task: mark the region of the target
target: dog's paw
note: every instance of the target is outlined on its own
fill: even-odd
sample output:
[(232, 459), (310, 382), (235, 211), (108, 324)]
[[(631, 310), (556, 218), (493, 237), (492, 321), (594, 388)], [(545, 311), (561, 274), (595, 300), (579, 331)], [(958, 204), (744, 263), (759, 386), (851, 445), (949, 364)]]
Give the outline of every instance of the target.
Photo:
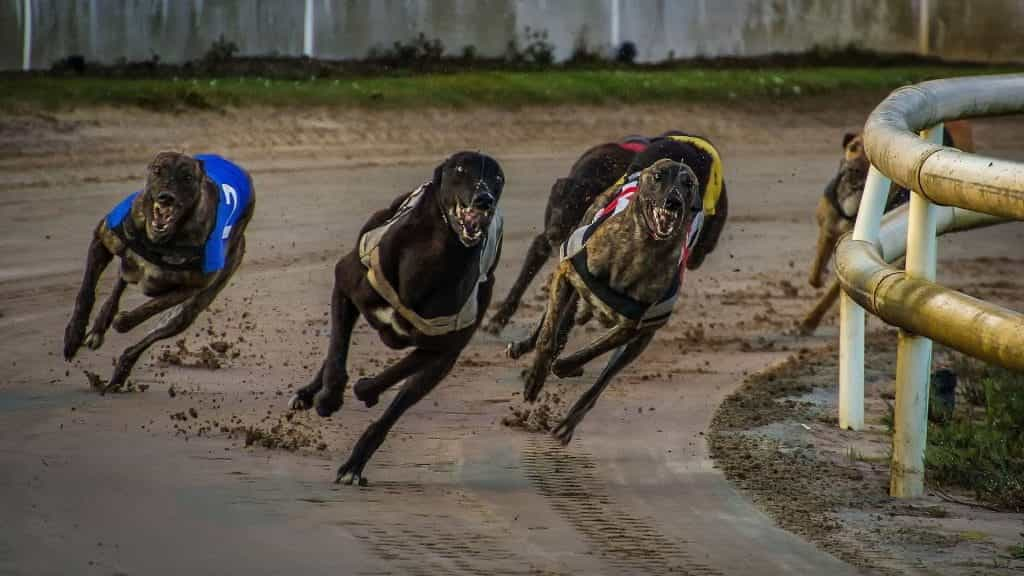
[(131, 370), (131, 366), (124, 367), (122, 361), (119, 361), (110, 380), (100, 391), (101, 395), (120, 391), (123, 387)]
[(510, 343), (506, 346), (505, 353), (507, 357), (514, 360), (520, 358), (532, 349), (528, 340), (523, 341), (516, 341)]
[(362, 475), (362, 465), (357, 465), (350, 456), (349, 460), (339, 467), (336, 474), (335, 484), (354, 485), (364, 487), (368, 485), (368, 479)]
[(130, 331), (133, 326), (127, 313), (123, 312), (118, 312), (115, 316), (112, 323), (113, 328), (119, 333), (124, 333)]
[(368, 479), (365, 477), (359, 474), (351, 472), (336, 475), (335, 484), (353, 485), (361, 487), (366, 487), (368, 484)]
[(573, 366), (561, 360), (557, 360), (552, 364), (551, 373), (560, 378), (565, 378), (578, 377), (584, 375), (584, 370), (582, 366)]
[(363, 402), (367, 408), (375, 406), (379, 401), (379, 394), (374, 387), (375, 381), (373, 378), (361, 378), (353, 385), (353, 392), (357, 399)]
[(92, 350), (98, 350), (102, 345), (104, 341), (104, 336), (102, 333), (93, 331), (89, 333), (86, 337), (84, 342), (85, 346)]
[(565, 421), (562, 421), (556, 428), (552, 430), (551, 434), (562, 446), (566, 446), (571, 440), (573, 436), (575, 426), (569, 424)]
[(288, 409), (296, 411), (304, 411), (312, 408), (312, 402), (307, 399), (305, 399), (298, 393), (294, 394), (288, 402)]
[(343, 399), (341, 394), (330, 393), (326, 387), (320, 390), (315, 396), (313, 401), (313, 405), (317, 413), (321, 417), (329, 417), (343, 406)]

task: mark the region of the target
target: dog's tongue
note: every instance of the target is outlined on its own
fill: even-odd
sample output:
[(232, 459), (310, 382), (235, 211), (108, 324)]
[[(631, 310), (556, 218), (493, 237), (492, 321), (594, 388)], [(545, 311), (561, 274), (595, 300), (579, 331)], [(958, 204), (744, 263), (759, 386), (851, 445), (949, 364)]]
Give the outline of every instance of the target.
[(473, 209), (469, 209), (464, 212), (462, 220), (463, 226), (467, 234), (471, 236), (474, 236), (479, 233), (482, 227), (483, 214)]
[(675, 217), (671, 214), (666, 212), (660, 212), (655, 214), (657, 228), (660, 234), (668, 234), (672, 229), (672, 225)]
[(154, 219), (154, 224), (160, 227), (165, 226), (171, 218), (172, 214), (172, 210), (169, 208), (165, 209), (158, 205), (154, 207), (153, 213)]

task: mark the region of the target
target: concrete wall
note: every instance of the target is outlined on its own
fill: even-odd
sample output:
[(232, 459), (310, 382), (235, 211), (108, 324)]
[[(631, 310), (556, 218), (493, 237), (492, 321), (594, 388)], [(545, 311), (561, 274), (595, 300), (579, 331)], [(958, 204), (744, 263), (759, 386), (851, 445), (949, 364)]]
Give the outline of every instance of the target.
[[(362, 58), (373, 48), (411, 39), (420, 33), (441, 39), (449, 53), (457, 53), (472, 44), (479, 55), (502, 55), (510, 39), (523, 37), (524, 29), (546, 30), (559, 60), (568, 57), (578, 42), (609, 50), (615, 33), (614, 4), (618, 3), (618, 38), (636, 43), (641, 61), (655, 61), (670, 57), (754, 55), (778, 51), (803, 51), (816, 45), (837, 46), (853, 43), (884, 51), (916, 50), (919, 0), (313, 0), (315, 56), (327, 58)], [(34, 68), (44, 68), (70, 53), (105, 62), (148, 59), (155, 54), (168, 62), (181, 62), (201, 56), (220, 35), (238, 44), (243, 55), (303, 53), (305, 0), (30, 0), (33, 21), (31, 59)], [(1024, 58), (1024, 0), (931, 0), (930, 34), (933, 53), (952, 58), (1003, 60)], [(0, 69), (15, 69), (21, 67), (25, 0), (0, 0)]]

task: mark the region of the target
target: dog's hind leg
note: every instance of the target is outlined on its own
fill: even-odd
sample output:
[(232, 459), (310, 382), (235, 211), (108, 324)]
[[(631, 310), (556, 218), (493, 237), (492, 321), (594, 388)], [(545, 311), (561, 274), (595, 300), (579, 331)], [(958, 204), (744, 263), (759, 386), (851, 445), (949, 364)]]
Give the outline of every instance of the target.
[(594, 406), (599, 396), (608, 385), (613, 377), (638, 357), (646, 348), (653, 338), (655, 332), (651, 331), (638, 336), (622, 348), (616, 351), (592, 387), (585, 392), (577, 401), (563, 419), (551, 433), (562, 445), (566, 445), (572, 438), (576, 427)]
[(552, 244), (544, 232), (536, 236), (532, 242), (520, 273), (505, 299), (484, 330), (495, 334), (501, 331), (515, 313), (527, 288), (549, 257), (552, 250)]
[(561, 320), (576, 291), (566, 278), (567, 267), (572, 265), (567, 261), (563, 261), (554, 273), (550, 284), (548, 304), (537, 339), (537, 348), (532, 367), (524, 374), (524, 398), (529, 402), (535, 401), (544, 384), (552, 362), (558, 351), (558, 332), (561, 325)]
[(434, 358), (435, 354), (416, 348), (400, 360), (393, 364), (377, 375), (373, 377), (360, 378), (353, 386), (353, 391), (357, 399), (364, 402), (367, 407), (371, 407), (377, 404), (380, 394), (392, 386), (420, 370), (425, 362)]
[(187, 300), (168, 311), (159, 324), (137, 343), (125, 350), (118, 359), (113, 375), (103, 392), (119, 389), (125, 382), (129, 374), (143, 352), (158, 341), (173, 337), (185, 331), (195, 320), (202, 311), (206, 309), (228, 282), (241, 263), (241, 254), (229, 259), (229, 267), (222, 270), (211, 284)]
[[(316, 409), (318, 416), (328, 417), (341, 408), (348, 379), (347, 368), (347, 359), (352, 331), (360, 313), (348, 295), (336, 286), (332, 295), (332, 326), (328, 351), (322, 367), (321, 384), (312, 399), (312, 404)], [(311, 384), (297, 392), (298, 397), (313, 391), (317, 383), (316, 378)]]
[(113, 328), (120, 333), (128, 332), (154, 316), (188, 300), (197, 295), (200, 291), (193, 288), (188, 288), (170, 292), (149, 300), (130, 311), (117, 313), (113, 319)]
[(93, 350), (99, 349), (103, 342), (105, 334), (110, 327), (114, 317), (118, 310), (120, 300), (128, 282), (119, 274), (110, 294), (102, 306), (97, 316), (94, 320), (93, 325), (86, 337), (85, 341), (85, 345)]
[(585, 347), (566, 357), (555, 360), (552, 366), (552, 373), (561, 378), (580, 375), (584, 365), (597, 357), (623, 345), (632, 340), (636, 335), (636, 328), (632, 325), (625, 325), (620, 323)]
[(364, 485), (363, 468), (383, 442), (387, 434), (403, 413), (429, 393), (450, 371), (458, 357), (459, 352), (448, 352), (443, 355), (428, 359), (422, 369), (407, 380), (380, 418), (369, 425), (355, 445), (348, 459), (337, 471), (336, 483)]
[(113, 258), (113, 254), (105, 247), (98, 237), (94, 237), (89, 248), (83, 280), (77, 296), (72, 315), (65, 329), (63, 353), (65, 360), (71, 360), (83, 343), (89, 319), (95, 300), (95, 290), (100, 277)]

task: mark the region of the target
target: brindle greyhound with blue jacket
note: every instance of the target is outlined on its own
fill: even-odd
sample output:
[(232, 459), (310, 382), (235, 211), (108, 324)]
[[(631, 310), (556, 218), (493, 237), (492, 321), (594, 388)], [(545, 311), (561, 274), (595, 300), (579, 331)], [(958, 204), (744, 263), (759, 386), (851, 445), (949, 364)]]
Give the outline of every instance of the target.
[[(126, 332), (165, 310), (169, 313), (141, 341), (125, 350), (118, 360), (113, 375), (103, 391), (120, 389), (142, 353), (157, 341), (170, 338), (186, 330), (226, 285), (241, 263), (245, 250), (245, 230), (255, 208), (254, 190), (251, 178), (241, 167), (217, 155), (199, 155), (192, 157), (176, 152), (160, 152), (150, 164), (144, 189), (127, 197), (98, 223), (89, 248), (83, 281), (64, 338), (64, 358), (71, 361), (83, 343), (94, 351), (102, 345), (105, 333), (112, 326), (119, 332)], [(86, 328), (94, 304), (96, 286), (104, 270), (116, 255), (122, 264), (111, 293), (101, 308), (88, 334)], [(130, 311), (118, 312), (121, 297), (128, 283), (138, 285), (150, 300)]]
[(298, 390), (288, 405), (295, 410), (314, 408), (321, 417), (327, 417), (341, 408), (347, 380), (347, 357), (352, 329), (362, 314), (386, 346), (396, 349), (412, 347), (411, 353), (375, 376), (359, 379), (352, 388), (356, 397), (370, 407), (377, 403), (382, 392), (404, 380), (404, 384), (382, 416), (368, 427), (356, 443), (347, 461), (337, 470), (336, 483), (365, 484), (363, 469), (402, 414), (425, 396), (446, 376), (475, 332), (489, 304), (501, 248), (502, 221), (498, 206), (505, 180), (500, 165), (491, 157), (475, 152), (459, 152), (435, 168), (432, 179), (410, 193), (399, 196), (389, 208), (375, 213), (361, 230), (357, 246), (337, 263), (331, 307), (331, 335), (325, 360), (310, 384)]

